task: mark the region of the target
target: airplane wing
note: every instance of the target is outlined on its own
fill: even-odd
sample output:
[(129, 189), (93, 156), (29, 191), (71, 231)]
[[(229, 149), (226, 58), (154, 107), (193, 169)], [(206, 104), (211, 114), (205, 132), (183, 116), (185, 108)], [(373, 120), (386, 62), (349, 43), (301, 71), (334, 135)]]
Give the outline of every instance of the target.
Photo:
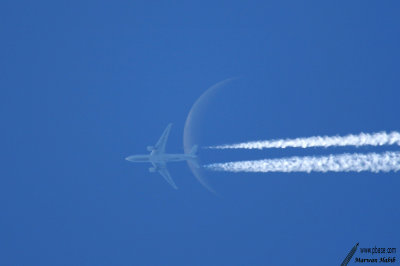
[(169, 171), (167, 170), (166, 165), (165, 163), (156, 163), (158, 164), (153, 164), (158, 170), (159, 174), (164, 177), (164, 178), (174, 189), (178, 189), (178, 188), (170, 175)]
[(152, 152), (152, 154), (163, 153), (165, 152), (166, 143), (172, 126), (172, 123), (170, 123), (164, 131), (160, 138), (154, 147), (154, 149)]

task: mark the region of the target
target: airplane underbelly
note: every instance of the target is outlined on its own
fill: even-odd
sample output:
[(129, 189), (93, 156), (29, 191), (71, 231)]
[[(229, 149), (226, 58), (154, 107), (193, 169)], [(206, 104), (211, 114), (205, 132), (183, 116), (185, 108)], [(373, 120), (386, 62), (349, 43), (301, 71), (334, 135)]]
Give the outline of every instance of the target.
[(167, 159), (167, 161), (182, 161), (186, 159), (181, 156), (169, 156), (165, 159)]

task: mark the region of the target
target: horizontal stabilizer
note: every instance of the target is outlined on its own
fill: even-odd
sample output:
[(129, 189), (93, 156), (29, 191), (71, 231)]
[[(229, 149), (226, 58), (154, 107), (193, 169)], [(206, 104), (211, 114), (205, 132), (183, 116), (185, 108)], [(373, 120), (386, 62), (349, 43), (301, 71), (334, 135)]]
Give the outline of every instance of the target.
[(191, 155), (195, 155), (196, 154), (198, 149), (198, 145), (194, 145), (191, 150), (190, 153)]
[(197, 159), (191, 159), (190, 162), (194, 167), (199, 168), (201, 167), (199, 165)]

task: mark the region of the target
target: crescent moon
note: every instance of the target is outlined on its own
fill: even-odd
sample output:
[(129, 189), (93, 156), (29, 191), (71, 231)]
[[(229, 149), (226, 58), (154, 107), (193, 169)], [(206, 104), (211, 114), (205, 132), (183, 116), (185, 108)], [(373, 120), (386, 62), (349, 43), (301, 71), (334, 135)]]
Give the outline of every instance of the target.
[[(183, 138), (183, 144), (185, 153), (189, 153), (192, 147), (198, 143), (194, 143), (193, 132), (192, 133), (196, 120), (196, 116), (200, 116), (200, 112), (203, 106), (212, 95), (227, 84), (233, 80), (238, 78), (230, 78), (217, 83), (206, 90), (195, 102), (191, 108), (185, 122)], [(208, 190), (213, 193), (216, 193), (214, 189), (209, 185), (204, 175), (204, 169), (200, 167), (196, 167), (192, 162), (188, 161), (188, 165), (196, 179)]]

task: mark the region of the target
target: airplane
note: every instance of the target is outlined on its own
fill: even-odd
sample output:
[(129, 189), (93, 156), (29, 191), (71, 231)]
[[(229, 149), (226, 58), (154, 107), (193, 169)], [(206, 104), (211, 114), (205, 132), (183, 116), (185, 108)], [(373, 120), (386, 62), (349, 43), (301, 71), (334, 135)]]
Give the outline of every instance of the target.
[(189, 154), (169, 154), (165, 153), (165, 149), (167, 140), (172, 126), (171, 122), (164, 131), (155, 146), (147, 146), (147, 150), (151, 153), (144, 155), (132, 155), (125, 158), (127, 160), (131, 162), (143, 163), (151, 163), (153, 167), (149, 167), (149, 172), (158, 172), (174, 189), (178, 189), (178, 188), (171, 177), (166, 167), (166, 162), (186, 161), (190, 161), (197, 167), (199, 167), (197, 163), (197, 156), (196, 154), (198, 146), (194, 145), (191, 150)]

